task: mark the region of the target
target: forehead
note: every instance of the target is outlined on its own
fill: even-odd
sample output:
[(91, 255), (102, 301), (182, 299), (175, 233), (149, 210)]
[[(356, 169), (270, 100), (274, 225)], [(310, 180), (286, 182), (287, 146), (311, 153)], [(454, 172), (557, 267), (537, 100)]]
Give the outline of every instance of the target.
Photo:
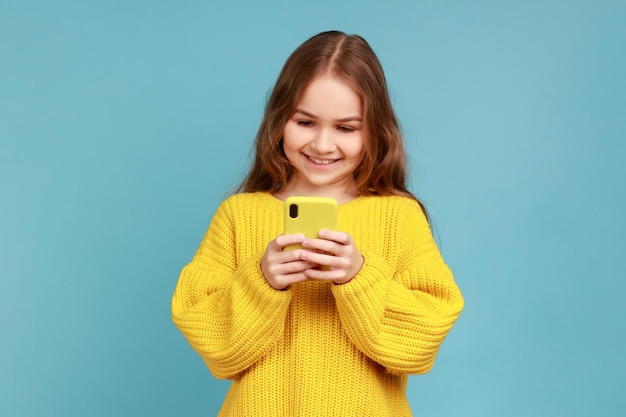
[(315, 114), (319, 114), (332, 115), (345, 117), (350, 116), (362, 116), (362, 100), (360, 95), (350, 84), (339, 78), (326, 74), (315, 78), (304, 88), (296, 106), (299, 109)]

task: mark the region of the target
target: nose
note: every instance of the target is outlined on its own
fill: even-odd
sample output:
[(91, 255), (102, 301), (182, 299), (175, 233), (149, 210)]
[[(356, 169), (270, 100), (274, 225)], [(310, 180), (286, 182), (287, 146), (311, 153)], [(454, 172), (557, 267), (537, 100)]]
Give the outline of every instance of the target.
[(329, 153), (335, 151), (336, 146), (331, 129), (324, 128), (319, 130), (317, 134), (311, 143), (311, 147), (317, 152), (321, 154), (325, 153)]

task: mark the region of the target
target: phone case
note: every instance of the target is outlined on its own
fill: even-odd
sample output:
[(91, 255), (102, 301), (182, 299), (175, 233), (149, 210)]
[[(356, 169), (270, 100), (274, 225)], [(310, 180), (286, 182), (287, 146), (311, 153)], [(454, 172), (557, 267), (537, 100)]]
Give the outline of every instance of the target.
[[(338, 204), (335, 199), (327, 197), (291, 196), (286, 199), (284, 205), (284, 234), (290, 234), (301, 233), (310, 238), (318, 238), (318, 234), (321, 229), (337, 230), (338, 216)], [(301, 245), (290, 245), (285, 250), (295, 249)]]

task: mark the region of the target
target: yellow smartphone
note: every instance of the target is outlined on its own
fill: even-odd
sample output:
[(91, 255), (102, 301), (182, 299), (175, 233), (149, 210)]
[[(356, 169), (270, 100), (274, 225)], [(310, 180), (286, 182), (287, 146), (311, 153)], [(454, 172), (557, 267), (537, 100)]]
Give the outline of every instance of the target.
[[(319, 238), (318, 232), (322, 229), (337, 230), (338, 218), (338, 204), (335, 199), (327, 197), (297, 196), (291, 196), (286, 199), (284, 203), (284, 234), (291, 234), (300, 233), (311, 238)], [(299, 245), (289, 245), (283, 249), (288, 250), (302, 247)]]

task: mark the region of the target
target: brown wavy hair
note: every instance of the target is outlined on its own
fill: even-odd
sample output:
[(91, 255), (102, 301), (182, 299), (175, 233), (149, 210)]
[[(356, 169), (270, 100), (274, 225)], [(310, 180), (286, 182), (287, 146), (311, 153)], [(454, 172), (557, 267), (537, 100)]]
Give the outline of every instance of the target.
[(264, 116), (254, 142), (254, 161), (246, 177), (236, 191), (243, 192), (265, 191), (274, 193), (281, 190), (291, 178), (293, 168), (284, 153), (282, 145), (283, 133), (287, 122), (293, 115), (304, 91), (315, 78), (328, 73), (341, 80), (353, 88), (361, 98), (363, 109), (363, 127), (366, 139), (363, 159), (353, 174), (359, 195), (404, 195), (415, 199), (424, 208), (422, 204), (407, 188), (407, 164), (403, 141), (398, 122), (390, 100), (386, 80), (381, 64), (367, 41), (358, 35), (350, 35), (337, 31), (329, 31), (317, 34), (306, 41), (291, 54), (285, 63), (267, 102)]

